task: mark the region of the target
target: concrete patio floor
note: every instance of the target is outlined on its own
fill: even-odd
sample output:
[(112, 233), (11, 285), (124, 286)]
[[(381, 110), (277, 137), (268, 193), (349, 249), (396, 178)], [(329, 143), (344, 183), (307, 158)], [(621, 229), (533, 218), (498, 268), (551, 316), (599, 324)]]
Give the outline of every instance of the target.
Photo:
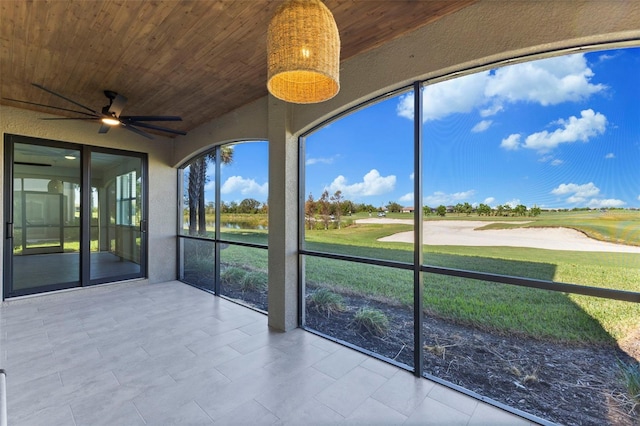
[(8, 416), (10, 425), (128, 425), (285, 424), (289, 425), (310, 424), (533, 425), (529, 421), (498, 409), (455, 391), (300, 329), (282, 333), (269, 330), (265, 315), (178, 282), (174, 281), (152, 285), (140, 282), (109, 285), (4, 302), (0, 306), (0, 367), (7, 371)]

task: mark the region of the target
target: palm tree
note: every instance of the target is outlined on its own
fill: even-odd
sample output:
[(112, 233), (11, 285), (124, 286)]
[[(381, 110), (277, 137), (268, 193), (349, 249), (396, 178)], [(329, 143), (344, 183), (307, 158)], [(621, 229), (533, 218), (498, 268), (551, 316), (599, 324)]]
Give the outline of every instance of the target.
[[(188, 180), (188, 197), (189, 219), (189, 235), (206, 235), (206, 217), (205, 194), (205, 187), (207, 179), (207, 165), (209, 161), (216, 162), (216, 150), (210, 153), (199, 157), (189, 165), (190, 168)], [(226, 145), (220, 148), (220, 153), (222, 164), (230, 164), (233, 159), (233, 145)]]

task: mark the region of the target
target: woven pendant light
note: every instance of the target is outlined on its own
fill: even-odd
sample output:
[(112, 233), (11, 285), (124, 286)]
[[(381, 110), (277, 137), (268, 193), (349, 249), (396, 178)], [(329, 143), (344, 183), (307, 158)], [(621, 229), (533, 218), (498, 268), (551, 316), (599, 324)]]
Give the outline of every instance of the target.
[(269, 25), (267, 41), (268, 71), (267, 88), (272, 95), (287, 102), (305, 104), (325, 101), (335, 96), (339, 90), (339, 76), (340, 42), (337, 26), (330, 10), (319, 0), (287, 0), (276, 11)]

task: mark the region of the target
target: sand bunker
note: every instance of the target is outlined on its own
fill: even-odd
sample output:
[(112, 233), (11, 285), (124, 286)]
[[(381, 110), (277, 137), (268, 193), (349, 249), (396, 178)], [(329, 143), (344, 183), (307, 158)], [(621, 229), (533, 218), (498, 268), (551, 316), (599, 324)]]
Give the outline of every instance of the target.
[[(498, 230), (474, 230), (494, 222), (474, 221), (448, 221), (425, 221), (423, 228), (423, 244), (428, 245), (492, 246), (524, 247), (557, 250), (607, 252), (640, 253), (640, 247), (598, 241), (590, 238), (578, 231), (566, 228), (522, 228)], [(413, 242), (413, 231), (395, 234), (378, 240), (385, 242)], [(398, 223), (413, 224), (413, 220), (380, 218), (356, 220), (360, 224), (373, 223)], [(525, 222), (509, 222), (513, 223), (527, 223)]]

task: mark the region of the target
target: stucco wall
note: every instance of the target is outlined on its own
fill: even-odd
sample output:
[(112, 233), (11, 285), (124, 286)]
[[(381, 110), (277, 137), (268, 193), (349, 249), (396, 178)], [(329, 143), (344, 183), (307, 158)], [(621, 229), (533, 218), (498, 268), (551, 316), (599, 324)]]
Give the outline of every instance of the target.
[[(149, 164), (149, 282), (159, 282), (175, 279), (176, 239), (175, 234), (177, 215), (177, 209), (167, 208), (167, 205), (174, 205), (177, 196), (175, 169), (170, 166), (173, 150), (173, 141), (159, 136), (151, 141), (122, 129), (112, 129), (106, 134), (97, 134), (99, 124), (79, 121), (45, 121), (38, 119), (49, 115), (0, 105), (0, 131), (4, 145), (4, 134), (8, 133), (61, 141), (147, 153)], [(4, 182), (4, 149), (0, 154), (0, 183)], [(0, 256), (4, 247), (0, 245)]]
[(191, 131), (185, 136), (176, 139), (173, 161), (173, 165), (177, 167), (189, 159), (207, 150), (213, 146), (228, 142), (243, 140), (268, 140), (267, 98), (265, 97), (222, 116)]

